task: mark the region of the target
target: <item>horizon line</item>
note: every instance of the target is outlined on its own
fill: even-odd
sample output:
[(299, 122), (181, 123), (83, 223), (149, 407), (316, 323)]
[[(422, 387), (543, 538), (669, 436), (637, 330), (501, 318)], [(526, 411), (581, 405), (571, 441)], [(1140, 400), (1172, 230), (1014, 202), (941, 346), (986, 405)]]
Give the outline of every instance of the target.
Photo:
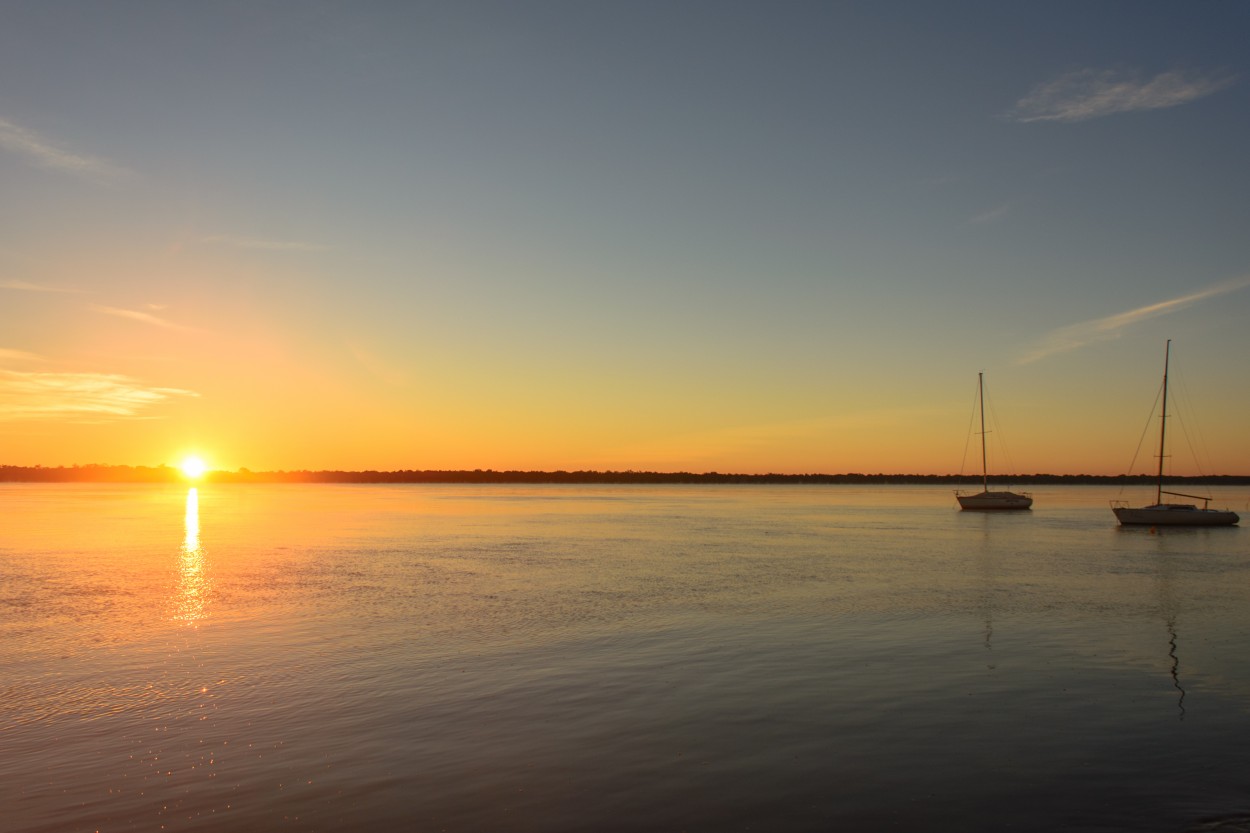
[[(154, 466), (142, 465), (89, 463), (64, 465), (28, 465), (0, 464), (0, 480), (14, 481), (9, 475), (25, 472), (47, 474), (114, 474), (121, 481), (127, 473), (140, 478), (155, 475), (160, 481), (237, 482), (270, 478), (287, 480), (314, 479), (320, 482), (462, 482), (545, 480), (589, 481), (658, 479), (665, 480), (841, 480), (925, 480), (975, 482), (983, 480), (983, 475), (971, 473), (869, 472), (746, 472), (696, 471), (560, 469), (290, 469), (252, 470), (246, 467), (235, 469), (211, 469), (194, 478), (187, 477), (178, 467), (164, 463)], [(1096, 474), (1086, 473), (1016, 472), (993, 475), (990, 480), (1000, 483), (1021, 483), (1079, 479), (1090, 481), (1157, 481), (1158, 473), (1138, 473)], [(1215, 474), (1165, 475), (1163, 479), (1173, 481), (1243, 480), (1250, 484), (1250, 474)]]

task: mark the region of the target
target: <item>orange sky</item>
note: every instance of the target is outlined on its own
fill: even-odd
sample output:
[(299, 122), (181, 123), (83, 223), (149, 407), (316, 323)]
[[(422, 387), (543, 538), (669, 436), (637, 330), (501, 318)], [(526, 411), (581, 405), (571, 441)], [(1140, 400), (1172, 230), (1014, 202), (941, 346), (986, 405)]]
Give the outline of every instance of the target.
[[(1250, 61), (1236, 27), (1212, 9), (1177, 41), (1173, 16), (1030, 7), (1009, 25), (920, 6), (905, 16), (827, 3), (774, 13), (761, 3), (717, 11), (717, 31), (651, 7), (594, 3), (562, 18), (505, 4), (486, 17), (449, 4), (414, 17), (402, 7), (345, 7), (325, 17), (292, 5), (237, 13), (182, 5), (137, 23), (90, 5), (69, 26), (61, 13), (37, 4), (12, 11), (0, 37), (0, 178), (0, 465), (166, 464), (193, 450), (225, 469), (610, 469), (804, 473), (945, 473), (980, 469), (965, 453), (978, 371), (984, 371), (998, 417), (989, 466), (997, 471), (1122, 474), (1150, 423), (1166, 339), (1175, 339), (1176, 473), (1250, 473), (1250, 391), (1238, 375), (1250, 350), (1249, 190)], [(1064, 52), (1037, 32), (1082, 30)], [(1133, 468), (1150, 472), (1155, 452), (1148, 441)]]

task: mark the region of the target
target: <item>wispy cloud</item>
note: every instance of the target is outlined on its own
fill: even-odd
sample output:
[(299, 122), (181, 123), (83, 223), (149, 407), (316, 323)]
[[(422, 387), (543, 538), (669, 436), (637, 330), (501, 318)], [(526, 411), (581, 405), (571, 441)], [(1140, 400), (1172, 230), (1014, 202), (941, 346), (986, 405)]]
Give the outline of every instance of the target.
[(16, 280), (4, 280), (0, 282), (0, 289), (31, 292), (50, 293), (81, 294), (83, 290), (70, 288), (56, 287)]
[(307, 252), (326, 251), (329, 247), (319, 244), (289, 240), (267, 239), (225, 235), (214, 235), (202, 238), (201, 242), (205, 244), (255, 250), (280, 251), (300, 251)]
[(1173, 107), (1208, 96), (1232, 84), (1236, 77), (1226, 74), (1206, 74), (1190, 71), (1170, 71), (1146, 79), (1135, 73), (1113, 70), (1085, 69), (1068, 73), (1054, 80), (1040, 84), (1019, 100), (1007, 115), (1009, 119), (1021, 122), (1051, 121), (1074, 122), (1120, 113)]
[[(104, 314), (125, 318), (146, 324), (172, 330), (189, 331), (193, 329), (189, 327), (172, 322), (148, 312), (100, 305), (92, 305), (91, 307), (94, 311)], [(161, 305), (147, 305), (153, 309), (161, 309)]]
[(353, 358), (367, 371), (376, 378), (393, 387), (402, 387), (409, 383), (408, 375), (399, 365), (375, 351), (365, 346), (358, 341), (349, 339), (344, 341), (344, 347)]
[(1224, 283), (1186, 295), (1124, 312), (1059, 328), (1044, 336), (1032, 349), (1019, 359), (1020, 364), (1030, 363), (1055, 354), (1067, 352), (1095, 343), (1119, 338), (1126, 329), (1139, 323), (1175, 312), (1207, 299), (1250, 287), (1250, 276)]
[(37, 166), (96, 180), (114, 180), (128, 176), (131, 172), (124, 168), (101, 158), (73, 152), (61, 147), (55, 142), (8, 120), (0, 118), (0, 147), (16, 154)]
[(60, 420), (80, 422), (96, 422), (120, 419), (144, 418), (149, 410), (176, 397), (199, 396), (194, 392), (180, 389), (149, 386), (123, 375), (90, 373), (47, 373), (0, 370), (0, 421), (43, 420)]
[(982, 225), (992, 223), (1007, 215), (1011, 209), (1011, 203), (1005, 203), (992, 209), (970, 218), (969, 222), (974, 225)]
[(44, 361), (44, 357), (25, 351), (4, 348), (0, 348), (0, 361), (8, 361), (12, 360), (21, 361)]

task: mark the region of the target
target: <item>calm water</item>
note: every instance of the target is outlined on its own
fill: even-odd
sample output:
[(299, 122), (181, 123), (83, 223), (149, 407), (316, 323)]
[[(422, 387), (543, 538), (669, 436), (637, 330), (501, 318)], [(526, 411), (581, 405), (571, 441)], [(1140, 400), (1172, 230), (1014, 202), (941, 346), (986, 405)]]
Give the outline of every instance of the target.
[[(857, 830), (1194, 831), (1250, 818), (1250, 529), (1150, 530), (1118, 528), (1106, 503), (1117, 491), (1091, 487), (1037, 489), (1031, 514), (960, 514), (946, 488), (757, 486), (239, 486), (175, 487), (0, 485), (0, 829), (12, 831), (286, 830), (609, 831)], [(1249, 518), (1244, 494), (1230, 493), (1224, 503)]]

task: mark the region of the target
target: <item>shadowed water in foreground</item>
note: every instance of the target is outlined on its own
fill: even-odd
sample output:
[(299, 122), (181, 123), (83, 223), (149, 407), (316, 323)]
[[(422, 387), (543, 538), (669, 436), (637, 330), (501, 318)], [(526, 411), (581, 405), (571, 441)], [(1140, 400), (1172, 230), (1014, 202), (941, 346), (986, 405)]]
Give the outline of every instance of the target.
[(1246, 533), (1238, 528), (1152, 531), (1117, 527), (1102, 488), (1037, 489), (1034, 512), (1011, 516), (959, 513), (947, 489), (825, 486), (212, 486), (190, 491), (167, 486), (77, 485), (0, 486), (0, 795), (9, 830), (352, 830), (381, 825), (430, 830), (826, 830), (830, 829), (1168, 831), (1245, 829), (1250, 810), (1250, 773), (1243, 761), (1250, 730), (1250, 580)]

